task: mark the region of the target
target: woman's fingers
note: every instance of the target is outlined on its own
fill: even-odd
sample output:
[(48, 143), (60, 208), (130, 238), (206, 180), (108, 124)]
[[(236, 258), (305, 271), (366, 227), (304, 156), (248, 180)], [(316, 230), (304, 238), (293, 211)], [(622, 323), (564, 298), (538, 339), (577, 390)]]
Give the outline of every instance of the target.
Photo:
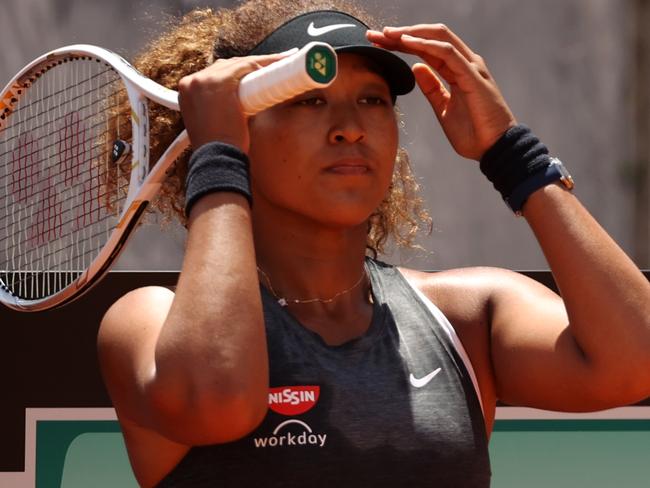
[(503, 98), (483, 59), (475, 53), (455, 34), (442, 24), (406, 26), (408, 27), (388, 27), (380, 31), (368, 31), (367, 38), (379, 47), (418, 56), (424, 62), (413, 65), (413, 71), (420, 89), (426, 96), (452, 145), (460, 155), (477, 160), (514, 121), (514, 117)]
[(450, 99), (450, 94), (433, 70), (425, 64), (421, 63), (417, 63), (412, 67), (417, 84), (430, 103), (435, 113), (439, 120), (443, 118)]
[(409, 54), (417, 55), (439, 74), (448, 83), (453, 84), (457, 84), (463, 89), (470, 89), (470, 86), (462, 86), (462, 82), (465, 78), (469, 81), (476, 78), (476, 70), (472, 63), (463, 56), (456, 48), (453, 44), (442, 41), (425, 39), (413, 37), (409, 35), (402, 35), (400, 38), (400, 43)]
[(298, 52), (298, 48), (293, 48), (293, 49), (280, 53), (261, 55), (255, 55), (249, 56), (242, 58), (232, 58), (235, 59), (239, 59), (248, 61), (262, 67), (269, 65), (273, 63)]
[(376, 44), (380, 47), (390, 50), (399, 50), (400, 43), (399, 42), (399, 36), (395, 37), (386, 35), (383, 31), (379, 31), (370, 29), (366, 32), (366, 36), (369, 41)]
[(299, 50), (296, 48), (281, 53), (264, 55), (258, 55), (242, 57), (235, 57), (224, 59), (218, 59), (210, 66), (202, 71), (209, 72), (218, 72), (222, 73), (224, 77), (232, 77), (238, 81), (247, 74), (263, 67), (267, 66), (288, 56)]
[(474, 84), (478, 79), (488, 80), (492, 79), (482, 58), (473, 52), (454, 34), (447, 30), (439, 28), (434, 29), (440, 37), (444, 37), (448, 40), (431, 39), (424, 37), (416, 37), (404, 31), (418, 32), (431, 35), (431, 31), (419, 26), (412, 28), (385, 28), (386, 32), (368, 31), (368, 39), (380, 47), (418, 56), (432, 68), (449, 84), (457, 84), (464, 91), (472, 90)]
[(471, 61), (475, 54), (466, 44), (463, 40), (444, 24), (418, 24), (420, 25), (396, 27), (384, 27), (383, 32), (386, 37), (396, 39), (403, 35), (408, 35), (415, 37), (446, 42), (451, 44), (467, 59)]
[(186, 128), (193, 146), (197, 147), (211, 141), (218, 140), (232, 144), (246, 152), (250, 144), (246, 118), (242, 111), (238, 90), (240, 81), (247, 74), (281, 59), (292, 53), (288, 52), (279, 54), (252, 56), (238, 58), (220, 59), (204, 69), (183, 78), (179, 83), (179, 103)]
[(465, 43), (463, 40), (444, 24), (418, 24), (420, 25), (396, 27), (384, 27), (382, 31), (368, 30), (368, 37), (371, 42), (376, 42), (388, 49), (394, 49), (399, 47), (399, 40), (402, 35), (408, 35), (419, 38), (432, 40), (436, 40), (449, 43), (455, 47), (468, 61), (472, 61), (476, 55)]

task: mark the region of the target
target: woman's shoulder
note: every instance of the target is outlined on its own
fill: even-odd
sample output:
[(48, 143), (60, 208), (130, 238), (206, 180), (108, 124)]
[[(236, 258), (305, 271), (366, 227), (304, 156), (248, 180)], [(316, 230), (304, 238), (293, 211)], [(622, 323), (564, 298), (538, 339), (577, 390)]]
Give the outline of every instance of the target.
[(169, 288), (161, 286), (147, 286), (134, 289), (123, 295), (112, 304), (106, 312), (102, 321), (102, 327), (107, 323), (144, 313), (154, 307), (163, 303), (168, 305), (174, 297), (174, 291)]
[(148, 305), (155, 301), (173, 299), (174, 295), (174, 288), (161, 286), (146, 286), (133, 289), (123, 295), (114, 302), (109, 309), (109, 311), (114, 308), (120, 309), (126, 307), (128, 308)]
[(169, 310), (175, 294), (168, 288), (157, 286), (148, 286), (135, 289), (127, 293), (114, 302), (105, 313), (100, 324), (98, 336), (98, 344), (100, 363), (110, 362), (111, 358), (120, 357), (126, 349), (132, 353), (146, 342), (156, 337), (164, 319)]
[(525, 277), (511, 270), (499, 268), (483, 266), (479, 267), (466, 267), (435, 271), (425, 271), (402, 267), (397, 268), (409, 283), (437, 303), (444, 299), (450, 300), (462, 293), (465, 297), (469, 295), (482, 296), (487, 298), (496, 288), (514, 286)]
[(431, 272), (402, 268), (398, 269), (408, 282), (422, 293), (439, 308), (461, 334), (467, 333), (474, 334), (477, 328), (484, 331), (489, 329), (492, 311), (497, 304), (501, 304), (519, 294), (529, 295), (541, 293), (543, 286), (526, 276), (515, 271), (493, 267), (468, 267)]

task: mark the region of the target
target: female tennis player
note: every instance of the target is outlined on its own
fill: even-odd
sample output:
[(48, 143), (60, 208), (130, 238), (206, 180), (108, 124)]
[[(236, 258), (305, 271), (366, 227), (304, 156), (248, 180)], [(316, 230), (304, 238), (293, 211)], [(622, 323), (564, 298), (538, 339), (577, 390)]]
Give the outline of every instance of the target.
[[(181, 116), (195, 151), (180, 162), (168, 185), (167, 208), (185, 208), (188, 231), (186, 254), (176, 290), (152, 286), (133, 291), (116, 302), (104, 317), (98, 339), (102, 369), (122, 427), (135, 477), (144, 486), (447, 486), (488, 487), (491, 480), (487, 446), (497, 402), (564, 411), (588, 411), (632, 403), (650, 395), (650, 284), (571, 193), (572, 181), (564, 167), (510, 111), (482, 58), (444, 25), (429, 24), (368, 30), (369, 17), (348, 2), (253, 0), (231, 10), (193, 12), (136, 62), (146, 75), (180, 91)], [(389, 236), (408, 245), (415, 227), (426, 222), (404, 152), (399, 150), (395, 100), (416, 84), (429, 103), (457, 154), (480, 162), (480, 168), (513, 210), (527, 220), (546, 256), (562, 296), (519, 274), (501, 269), (475, 268), (428, 273), (386, 265), (375, 259)], [(314, 40), (330, 43), (338, 53), (338, 76), (331, 86), (301, 95), (248, 118), (242, 114), (236, 91), (242, 76), (281, 58), (286, 51)], [(172, 113), (161, 109), (151, 130), (163, 147), (182, 127)], [(410, 68), (395, 52), (417, 55), (421, 61)]]

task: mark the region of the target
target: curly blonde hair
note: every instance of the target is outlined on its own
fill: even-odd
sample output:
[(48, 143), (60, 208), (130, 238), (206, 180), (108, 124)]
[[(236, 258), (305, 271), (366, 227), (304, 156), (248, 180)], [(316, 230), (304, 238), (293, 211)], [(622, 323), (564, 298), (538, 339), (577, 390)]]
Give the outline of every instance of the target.
[[(283, 23), (300, 14), (316, 10), (339, 10), (355, 16), (371, 27), (377, 27), (378, 23), (363, 9), (347, 0), (302, 0), (294, 2), (283, 0), (249, 0), (235, 8), (214, 10), (209, 8), (195, 9), (181, 18), (171, 21), (166, 32), (148, 45), (144, 52), (137, 56), (133, 63), (144, 75), (175, 91), (181, 78), (204, 68), (217, 59), (245, 55), (264, 38)], [(408, 154), (401, 148), (397, 154), (392, 183), (385, 199), (370, 217), (368, 222), (367, 247), (372, 255), (384, 252), (388, 238), (392, 237), (398, 246), (412, 246), (418, 229), (423, 226), (431, 228), (431, 220), (423, 205), (418, 184), (411, 170)], [(190, 149), (179, 158), (171, 169), (153, 205), (165, 216), (175, 215), (184, 223), (184, 185)], [(150, 108), (150, 159), (155, 162), (183, 128), (180, 113), (152, 104)]]

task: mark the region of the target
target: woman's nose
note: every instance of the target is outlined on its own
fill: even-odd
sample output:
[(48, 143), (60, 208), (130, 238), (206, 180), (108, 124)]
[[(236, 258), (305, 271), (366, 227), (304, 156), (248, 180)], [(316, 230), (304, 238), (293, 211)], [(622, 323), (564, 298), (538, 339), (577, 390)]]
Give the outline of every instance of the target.
[(362, 120), (354, 108), (348, 107), (332, 107), (332, 118), (331, 127), (328, 136), (329, 143), (336, 144), (347, 142), (352, 143), (361, 142), (366, 136)]

